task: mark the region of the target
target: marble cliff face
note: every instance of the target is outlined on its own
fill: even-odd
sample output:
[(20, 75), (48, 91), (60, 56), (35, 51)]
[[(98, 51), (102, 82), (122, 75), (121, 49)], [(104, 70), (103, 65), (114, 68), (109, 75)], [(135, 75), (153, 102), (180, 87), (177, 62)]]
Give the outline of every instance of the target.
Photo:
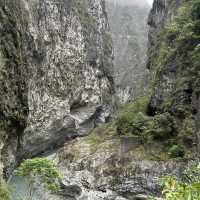
[[(155, 178), (163, 175), (170, 174), (178, 176), (182, 173), (184, 167), (188, 164), (187, 160), (178, 161), (178, 160), (168, 158), (169, 154), (166, 149), (170, 147), (170, 142), (172, 141), (179, 145), (183, 145), (187, 153), (192, 152), (189, 156), (188, 160), (193, 159), (197, 148), (198, 138), (197, 140), (198, 132), (195, 126), (195, 120), (198, 120), (199, 113), (198, 102), (196, 98), (197, 85), (195, 85), (196, 81), (191, 85), (186, 81), (183, 86), (176, 83), (176, 78), (183, 77), (183, 73), (187, 73), (187, 68), (182, 68), (184, 61), (183, 57), (178, 52), (175, 59), (169, 59), (164, 63), (155, 62), (160, 56), (162, 49), (162, 33), (167, 24), (170, 25), (176, 15), (179, 7), (184, 6), (184, 1), (168, 0), (155, 0), (148, 19), (148, 23), (150, 27), (149, 33), (148, 56), (148, 61), (147, 66), (151, 72), (151, 77), (153, 84), (148, 102), (147, 110), (139, 112), (136, 116), (136, 120), (135, 124), (139, 123), (150, 132), (148, 125), (145, 125), (145, 120), (158, 120), (158, 133), (161, 129), (162, 134), (166, 131), (173, 135), (162, 135), (160, 140), (159, 139), (142, 143), (140, 138), (137, 141), (137, 134), (132, 133), (135, 137), (131, 138), (125, 134), (121, 137), (115, 123), (106, 125), (95, 130), (90, 136), (83, 138), (78, 138), (66, 144), (64, 148), (58, 153), (59, 166), (65, 178), (66, 185), (75, 184), (82, 192), (76, 196), (76, 199), (86, 199), (123, 200), (148, 199), (148, 195), (159, 195), (159, 188)], [(128, 116), (131, 108), (135, 113), (134, 107), (130, 105), (130, 109), (125, 111)], [(167, 116), (170, 116), (170, 122), (166, 122)], [(170, 98), (174, 98), (172, 102), (167, 102)], [(176, 124), (170, 127), (171, 122)], [(143, 119), (137, 121), (142, 115)], [(142, 134), (141, 130), (138, 134)], [(164, 156), (161, 156), (162, 152)]]
[(7, 157), (2, 157), (4, 163), (15, 163), (14, 158), (17, 151), (27, 156), (34, 155), (60, 144), (63, 144), (66, 139), (88, 133), (97, 123), (106, 121), (109, 117), (112, 110), (112, 96), (114, 92), (113, 88), (112, 43), (109, 32), (107, 17), (105, 10), (105, 2), (101, 0), (80, 0), (75, 1), (69, 0), (56, 1), (52, 0), (22, 0), (15, 2), (11, 0), (7, 1), (1, 0), (0, 5), (0, 33), (2, 38), (0, 49), (1, 60), (0, 71), (1, 77), (0, 84), (2, 89), (0, 100), (1, 101), (0, 114), (2, 125), (1, 137), (3, 138), (1, 146), (2, 152)]

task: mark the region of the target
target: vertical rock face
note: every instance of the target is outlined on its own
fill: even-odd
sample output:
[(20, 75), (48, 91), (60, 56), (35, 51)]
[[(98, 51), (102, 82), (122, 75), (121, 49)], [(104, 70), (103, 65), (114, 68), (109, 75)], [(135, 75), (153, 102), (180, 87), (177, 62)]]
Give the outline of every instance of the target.
[[(153, 82), (151, 98), (147, 97), (147, 110), (145, 104), (142, 100), (137, 100), (135, 106), (128, 106), (123, 115), (121, 122), (116, 128), (116, 122), (102, 129), (94, 131), (90, 136), (77, 139), (65, 145), (59, 154), (59, 164), (64, 175), (66, 184), (77, 184), (82, 190), (82, 195), (79, 199), (109, 199), (115, 200), (120, 199), (130, 200), (137, 199), (148, 199), (147, 196), (159, 194), (159, 188), (154, 178), (169, 174), (179, 176), (190, 160), (196, 158), (198, 128), (199, 120), (199, 82), (199, 37), (199, 2), (192, 0), (188, 1), (168, 0), (155, 0), (148, 21), (150, 26), (149, 39), (148, 66), (152, 72), (152, 80)], [(117, 129), (127, 123), (127, 124), (121, 132)], [(141, 136), (147, 136), (146, 141), (141, 141)], [(173, 159), (173, 157), (185, 157), (187, 159)], [(193, 6), (194, 1), (198, 3), (196, 7)], [(141, 103), (142, 110), (138, 109)], [(176, 147), (176, 152), (171, 151)]]
[(0, 126), (1, 160), (5, 164), (11, 166), (15, 161), (15, 155), (18, 148), (19, 141), (19, 137), (23, 131), (26, 125), (26, 121), (28, 114), (28, 82), (29, 78), (28, 69), (28, 59), (30, 55), (31, 49), (31, 38), (27, 34), (27, 24), (25, 19), (26, 13), (21, 9), (20, 2), (8, 1), (0, 0), (0, 35), (1, 39), (0, 46), (0, 112)]
[[(112, 64), (112, 46), (109, 41), (109, 36), (107, 18), (105, 10), (105, 3), (101, 0), (63, 0), (59, 1), (49, 0), (22, 0), (15, 2), (1, 0), (0, 7), (0, 33), (2, 37), (0, 49), (1, 60), (0, 58), (1, 93), (0, 102), (1, 100), (0, 114), (2, 127), (1, 135), (5, 140), (4, 144), (10, 144), (10, 142), (14, 137), (15, 148), (11, 151), (16, 152), (17, 148), (22, 149), (21, 153), (34, 155), (56, 145), (62, 144), (68, 138), (85, 134), (94, 127), (96, 123), (102, 122), (106, 121), (112, 110), (113, 79)], [(5, 145), (3, 149), (4, 153), (8, 152), (9, 148)]]
[(121, 0), (106, 0), (108, 14), (113, 41), (114, 53), (114, 63), (115, 79), (117, 95), (121, 103), (124, 103), (133, 99), (143, 94), (148, 83), (148, 71), (146, 68), (147, 37), (148, 28), (147, 25), (147, 19), (148, 13), (150, 9), (149, 5), (146, 1), (128, 0), (125, 1)]
[[(26, 152), (32, 148), (34, 152), (37, 152), (38, 147), (45, 148), (45, 146), (59, 141), (63, 142), (70, 135), (84, 134), (94, 127), (94, 124), (98, 117), (105, 121), (110, 112), (110, 106), (104, 102), (110, 102), (107, 98), (112, 92), (112, 74), (111, 55), (112, 51), (111, 46), (104, 49), (106, 41), (104, 39), (108, 26), (103, 1), (62, 1), (58, 4), (53, 1), (47, 1), (37, 2), (27, 2), (26, 7), (29, 13), (30, 22), (28, 27), (33, 38), (36, 53), (37, 53), (40, 59), (36, 58), (37, 63), (32, 67), (28, 98), (29, 110), (28, 123), (23, 140), (23, 144)], [(35, 17), (35, 12), (39, 7), (38, 13)]]
[(199, 40), (200, 36), (199, 29), (199, 12), (198, 7), (200, 3), (193, 0), (188, 1), (178, 0), (155, 0), (148, 21), (150, 26), (149, 39), (148, 66), (152, 71), (154, 83), (153, 93), (151, 99), (149, 107), (149, 114), (154, 116), (159, 113), (169, 112), (175, 119), (177, 126), (179, 141), (177, 141), (188, 147), (195, 147), (199, 142), (199, 118), (199, 74), (199, 60), (200, 56), (199, 45)]
[[(172, 96), (172, 92), (173, 90), (172, 85), (175, 80), (175, 75), (172, 70), (167, 70), (169, 71), (165, 73), (158, 77), (157, 73), (158, 67), (159, 64), (154, 61), (159, 58), (160, 50), (162, 42), (162, 38), (161, 35), (163, 30), (166, 25), (166, 24), (170, 24), (171, 21), (176, 13), (178, 6), (184, 1), (172, 0), (155, 0), (153, 4), (153, 7), (149, 15), (148, 22), (148, 23), (150, 27), (149, 33), (148, 50), (148, 59), (147, 66), (152, 72), (153, 79), (154, 79), (159, 83), (159, 87), (152, 88), (155, 92), (151, 99), (152, 112), (156, 112), (155, 110), (159, 109), (160, 103), (158, 99), (158, 98), (162, 98), (163, 100), (168, 97)], [(166, 63), (166, 66), (161, 66), (163, 73), (166, 67), (167, 69), (167, 65), (174, 65), (171, 63)]]
[(182, 0), (154, 0), (153, 6), (149, 14), (148, 21), (149, 28), (148, 39), (148, 47), (147, 66), (147, 67), (151, 69), (155, 66), (151, 66), (153, 65), (153, 61), (156, 56), (158, 56), (160, 43), (161, 31), (165, 24), (171, 20), (175, 14), (179, 5), (181, 5)]

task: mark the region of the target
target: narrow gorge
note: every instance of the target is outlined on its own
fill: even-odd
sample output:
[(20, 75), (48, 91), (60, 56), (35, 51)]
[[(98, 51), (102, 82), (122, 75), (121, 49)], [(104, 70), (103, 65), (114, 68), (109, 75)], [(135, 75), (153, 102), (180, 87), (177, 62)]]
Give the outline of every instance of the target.
[(199, 159), (200, 129), (200, 81), (199, 77), (200, 63), (200, 0), (154, 0), (152, 7), (149, 1), (129, 0), (0, 0), (0, 148), (0, 200), (200, 200), (200, 168)]

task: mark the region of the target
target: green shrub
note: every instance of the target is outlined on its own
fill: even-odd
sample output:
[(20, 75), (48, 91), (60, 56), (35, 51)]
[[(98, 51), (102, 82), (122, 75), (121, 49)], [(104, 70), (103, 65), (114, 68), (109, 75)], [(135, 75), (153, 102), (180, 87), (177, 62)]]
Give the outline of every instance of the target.
[[(194, 67), (194, 59), (190, 60), (191, 56), (190, 55), (194, 53), (196, 47), (198, 46), (200, 38), (200, 8), (200, 4), (199, 0), (189, 0), (182, 4), (177, 11), (177, 15), (173, 17), (172, 21), (165, 25), (165, 26), (161, 32), (160, 47), (159, 53), (156, 59), (154, 59), (154, 63), (157, 67), (157, 74), (162, 67), (167, 63), (175, 59), (173, 56), (183, 57), (188, 60), (187, 66), (183, 66), (185, 71), (185, 76), (189, 77), (187, 80), (190, 79), (190, 71), (191, 72), (197, 72)], [(199, 58), (197, 62), (199, 63)], [(177, 81), (179, 78), (177, 76)]]
[(118, 118), (116, 123), (118, 132), (121, 135), (125, 135), (129, 134), (140, 137), (141, 139), (145, 141), (151, 139), (163, 139), (168, 138), (176, 133), (174, 120), (172, 116), (168, 113), (159, 114), (152, 117), (147, 115), (146, 112), (148, 101), (143, 99), (139, 99), (135, 102), (133, 102), (124, 109), (120, 114)]
[(125, 105), (123, 109), (121, 109), (116, 120), (116, 124), (118, 133), (121, 135), (125, 135), (133, 132), (132, 127), (132, 123), (133, 125), (134, 120), (137, 116), (137, 114), (141, 112), (142, 113), (146, 113), (147, 108), (149, 101), (149, 96), (146, 96), (139, 98), (136, 100)]
[(193, 20), (200, 20), (200, 1), (198, 0), (194, 0), (193, 3), (191, 11), (192, 16)]
[(151, 122), (153, 122), (152, 117), (150, 117), (141, 112), (139, 112), (135, 117), (131, 125), (131, 130), (132, 128), (131, 133), (134, 135), (142, 136), (144, 137), (149, 130), (153, 127), (153, 123)]
[(170, 157), (175, 158), (180, 157), (184, 157), (185, 153), (184, 147), (180, 145), (173, 145), (169, 150), (168, 152), (170, 156)]
[(33, 182), (34, 183), (35, 182), (35, 178), (39, 178), (39, 179), (44, 186), (51, 191), (55, 192), (59, 190), (60, 188), (59, 180), (63, 179), (62, 178), (58, 171), (54, 162), (46, 158), (36, 158), (32, 159), (28, 159), (23, 162), (17, 170), (15, 170), (15, 175), (27, 178)]
[(2, 181), (0, 184), (0, 200), (11, 200), (10, 195), (10, 190), (8, 185)]
[[(162, 122), (160, 120), (153, 125), (157, 127), (160, 126), (160, 128), (155, 128), (151, 134), (156, 136), (158, 132), (158, 138), (163, 135), (171, 135), (178, 134), (179, 143), (184, 145), (186, 147), (194, 147), (193, 142), (195, 138), (195, 126), (192, 119), (190, 120), (190, 116), (192, 116), (195, 111), (191, 103), (192, 93), (199, 88), (200, 76), (200, 43), (199, 45), (200, 37), (200, 0), (189, 0), (182, 2), (176, 13), (170, 21), (162, 28), (160, 39), (160, 47), (158, 56), (156, 56), (152, 65), (155, 66), (155, 83), (156, 88), (163, 84), (160, 83), (160, 77), (162, 77), (165, 72), (169, 70), (169, 66), (174, 66), (175, 81), (172, 85), (173, 90), (169, 98), (164, 98), (160, 108), (161, 108), (162, 112), (173, 112), (173, 115), (177, 123), (173, 125), (173, 122), (166, 122), (166, 125), (158, 125)], [(177, 145), (169, 150), (172, 157), (183, 157), (183, 149), (179, 151)], [(186, 123), (185, 119), (189, 119), (192, 124)], [(185, 96), (180, 102), (180, 95)], [(169, 131), (171, 127), (173, 131)]]
[(165, 139), (175, 135), (176, 131), (176, 129), (174, 119), (169, 113), (162, 113), (164, 114), (155, 115), (155, 117), (153, 119), (154, 124), (153, 125), (151, 132), (152, 132), (151, 134), (154, 138), (155, 139)]
[(199, 200), (200, 198), (200, 166), (199, 164), (197, 165), (193, 165), (188, 167), (184, 172), (181, 178), (179, 178), (179, 179), (174, 176), (171, 175), (162, 177), (157, 180), (162, 188), (163, 200)]
[[(189, 0), (183, 2), (173, 17), (165, 26), (161, 32), (160, 39), (160, 47), (158, 55), (153, 60), (151, 64), (152, 66), (156, 66), (154, 74), (155, 78), (154, 79), (155, 88), (159, 87), (160, 77), (164, 76), (166, 72), (170, 71), (172, 66), (175, 76), (175, 81), (170, 86), (173, 90), (169, 98), (165, 97), (160, 106), (161, 114), (156, 113), (156, 116), (148, 116), (146, 111), (149, 100), (149, 96), (142, 107), (142, 99), (139, 99), (127, 105), (119, 114), (116, 124), (119, 135), (133, 135), (141, 138), (145, 140), (154, 139), (159, 140), (168, 139), (174, 136), (173, 141), (177, 139), (179, 143), (185, 145), (184, 147), (191, 144), (194, 137), (195, 126), (187, 124), (185, 124), (185, 119), (189, 119), (190, 116), (193, 115), (194, 110), (191, 104), (191, 96), (195, 88), (199, 88), (198, 84), (200, 80), (200, 48), (199, 44), (200, 38), (200, 20), (199, 18), (200, 0)], [(172, 157), (184, 157), (184, 148), (178, 144), (169, 149), (169, 155)], [(180, 94), (184, 97), (180, 100)]]
[(165, 34), (166, 42), (169, 44), (173, 44), (174, 40), (176, 39), (178, 34), (180, 34), (180, 31), (178, 27), (177, 23), (171, 23), (171, 24), (166, 26), (165, 28), (165, 32), (166, 36)]
[(117, 128), (117, 132), (121, 135), (125, 135), (130, 133), (131, 131), (131, 120), (128, 115), (126, 115), (128, 116), (124, 115), (120, 117), (119, 117), (116, 122)]
[(153, 117), (148, 116), (142, 113), (138, 113), (132, 124), (132, 134), (137, 135), (143, 136), (143, 138), (150, 139), (164, 139), (168, 138), (174, 134), (175, 130), (174, 122), (173, 119), (169, 113), (167, 113), (156, 115)]
[(200, 77), (200, 73), (199, 71), (200, 65), (200, 61), (199, 63), (200, 59), (200, 44), (198, 45), (197, 45), (192, 53), (192, 57), (194, 70), (190, 72), (192, 73), (192, 75), (194, 78), (199, 77)]

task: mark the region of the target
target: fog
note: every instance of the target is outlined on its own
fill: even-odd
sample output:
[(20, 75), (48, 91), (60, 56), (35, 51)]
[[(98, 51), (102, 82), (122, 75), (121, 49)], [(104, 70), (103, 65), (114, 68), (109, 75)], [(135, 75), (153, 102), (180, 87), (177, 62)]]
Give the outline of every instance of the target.
[(142, 7), (148, 5), (146, 4), (150, 4), (151, 5), (153, 0), (107, 0), (107, 2), (113, 2), (111, 3), (115, 2), (117, 4), (122, 4), (127, 6), (130, 5), (134, 5), (141, 6)]
[(152, 5), (154, 0), (147, 0), (147, 2), (151, 5)]

